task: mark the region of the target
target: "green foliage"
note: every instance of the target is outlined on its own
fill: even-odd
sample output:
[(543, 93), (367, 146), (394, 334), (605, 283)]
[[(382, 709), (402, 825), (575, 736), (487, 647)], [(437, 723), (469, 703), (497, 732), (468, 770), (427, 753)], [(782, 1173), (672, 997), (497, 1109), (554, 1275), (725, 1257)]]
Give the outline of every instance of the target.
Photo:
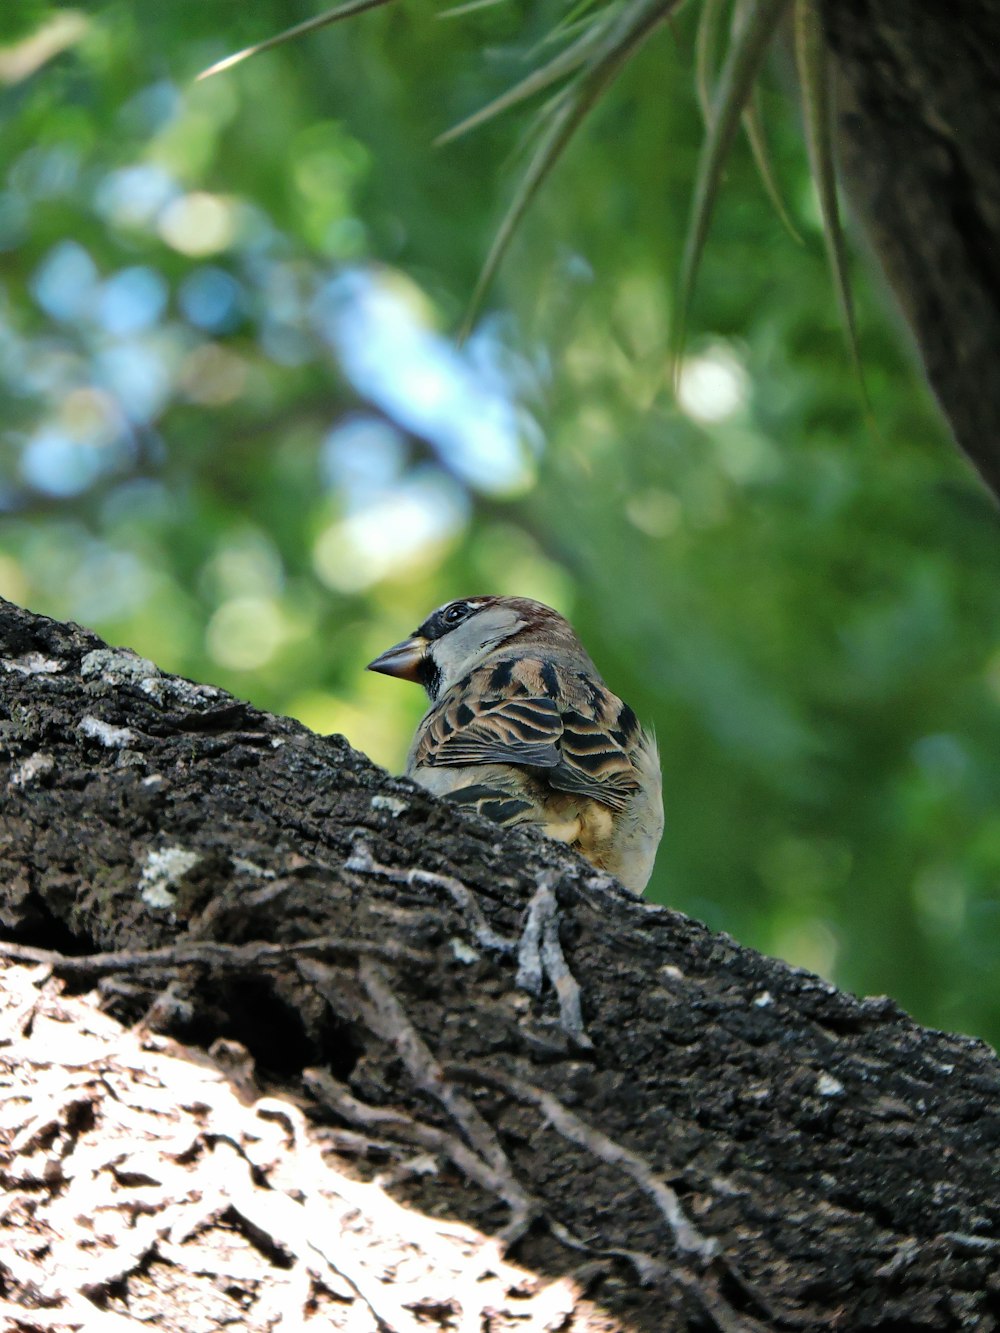
[[(81, 4), (82, 24), (5, 87), (0, 146), (9, 170), (0, 198), (0, 592), (48, 614), (78, 619), (170, 667), (346, 735), (378, 760), (398, 769), (422, 702), (413, 687), (364, 674), (363, 664), (446, 598), (490, 590), (541, 596), (570, 614), (610, 683), (658, 730), (669, 820), (651, 895), (863, 992), (891, 992), (925, 1021), (998, 1037), (1000, 1005), (994, 985), (1000, 869), (1000, 549), (996, 511), (948, 442), (876, 274), (852, 265), (858, 332), (878, 437), (866, 427), (823, 256), (823, 225), (796, 110), (766, 76), (760, 93), (774, 176), (804, 247), (793, 245), (760, 186), (750, 151), (734, 142), (701, 263), (675, 398), (667, 367), (678, 321), (673, 294), (704, 134), (692, 80), (697, 12), (686, 9), (647, 43), (574, 137), (512, 244), (493, 311), (459, 353), (451, 340), (518, 175), (525, 114), (519, 107), (438, 149), (432, 141), (547, 63), (594, 18), (551, 0), (481, 6), (442, 22), (428, 5), (385, 6), (195, 83), (211, 63), (315, 16), (322, 6), (204, 0), (198, 5)], [(36, 4), (5, 18), (0, 56), (35, 38), (63, 7)]]
[(820, 15), (815, 0), (794, 0), (795, 45), (800, 84), (802, 89), (806, 140), (820, 207), (829, 266), (842, 316), (851, 356), (864, 393), (861, 358), (848, 267), (846, 244), (840, 219), (835, 160), (832, 94), (829, 64)]

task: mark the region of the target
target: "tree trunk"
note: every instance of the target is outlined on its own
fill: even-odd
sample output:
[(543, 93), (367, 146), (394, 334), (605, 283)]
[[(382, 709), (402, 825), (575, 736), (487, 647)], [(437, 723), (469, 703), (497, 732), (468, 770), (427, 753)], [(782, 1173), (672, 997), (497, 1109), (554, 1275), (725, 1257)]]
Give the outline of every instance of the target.
[[(278, 1327), (315, 1315), (317, 1327), (511, 1329), (996, 1329), (1000, 1319), (1000, 1065), (983, 1043), (921, 1029), (884, 998), (859, 1000), (807, 973), (757, 955), (673, 911), (638, 900), (557, 845), (468, 816), (376, 768), (339, 737), (319, 737), (218, 691), (176, 678), (86, 632), (0, 604), (0, 918), (8, 967), (3, 1179), (2, 1309), (19, 1328), (81, 1327), (81, 1310), (116, 1327), (116, 1312), (159, 1328)], [(94, 985), (109, 1015), (146, 1022), (124, 1034), (85, 995)], [(196, 1050), (213, 1043), (235, 1092)], [(231, 1243), (225, 1263), (205, 1248), (221, 1226)], [(303, 1155), (276, 1167), (293, 1138)], [(167, 1125), (159, 1147), (148, 1117)], [(482, 1238), (500, 1237), (504, 1260)]]
[(824, 26), (841, 75), (838, 91), (841, 148), (848, 189), (915, 336), (929, 379), (956, 438), (995, 495), (1000, 496), (1000, 379), (996, 372), (1000, 333), (1000, 155), (996, 146), (1000, 116), (1000, 3), (988, 0), (823, 0)]

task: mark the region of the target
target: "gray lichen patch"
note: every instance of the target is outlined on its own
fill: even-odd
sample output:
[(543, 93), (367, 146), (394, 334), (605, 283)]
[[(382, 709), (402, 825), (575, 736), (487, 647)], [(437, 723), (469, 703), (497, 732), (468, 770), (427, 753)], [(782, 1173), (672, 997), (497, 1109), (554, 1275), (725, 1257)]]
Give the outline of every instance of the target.
[(276, 872), (265, 868), (250, 859), (234, 856), (232, 860), (232, 866), (235, 871), (246, 874), (254, 878), (272, 880), (276, 877)]
[(223, 693), (217, 687), (195, 683), (179, 678), (163, 674), (154, 663), (127, 649), (100, 648), (87, 653), (82, 660), (80, 670), (83, 678), (96, 679), (113, 685), (132, 684), (160, 705), (168, 701), (192, 708), (199, 707), (205, 702), (219, 697)]
[(481, 960), (481, 954), (475, 949), (459, 937), (453, 935), (448, 942), (452, 952), (457, 961), (465, 965), (470, 965)]
[(45, 657), (37, 652), (32, 652), (17, 658), (0, 658), (0, 665), (5, 671), (12, 672), (27, 676), (34, 675), (48, 675), (62, 672), (65, 668), (65, 664), (55, 659)]
[(84, 678), (98, 677), (115, 684), (125, 681), (140, 683), (160, 675), (159, 669), (150, 661), (127, 649), (100, 648), (87, 653), (81, 661), (80, 672)]
[(147, 677), (140, 682), (140, 688), (158, 703), (168, 699), (189, 707), (197, 707), (209, 700), (219, 697), (224, 692), (213, 686), (195, 683), (176, 677), (158, 675), (154, 677)]
[(831, 1097), (844, 1095), (844, 1085), (837, 1078), (825, 1071), (821, 1071), (816, 1082), (816, 1093), (822, 1097)]
[(182, 880), (202, 859), (198, 853), (177, 846), (151, 850), (148, 854), (140, 877), (139, 886), (141, 897), (148, 906), (155, 908), (172, 909), (176, 900), (177, 890)]
[(380, 794), (372, 797), (370, 802), (372, 810), (385, 810), (395, 818), (406, 812), (409, 808), (409, 803), (393, 796)]
[(86, 715), (80, 722), (78, 729), (83, 735), (98, 741), (107, 748), (119, 748), (129, 745), (134, 739), (134, 734), (128, 727), (117, 727), (92, 715)]
[(55, 765), (55, 760), (51, 754), (39, 751), (33, 754), (21, 762), (13, 771), (9, 780), (10, 785), (16, 787), (26, 787), (36, 782), (52, 771)]

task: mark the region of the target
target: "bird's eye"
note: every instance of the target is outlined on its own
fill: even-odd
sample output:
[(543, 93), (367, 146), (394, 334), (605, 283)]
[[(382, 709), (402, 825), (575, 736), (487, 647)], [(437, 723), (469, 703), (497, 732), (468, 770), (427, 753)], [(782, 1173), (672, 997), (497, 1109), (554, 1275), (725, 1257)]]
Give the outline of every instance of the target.
[(456, 624), (468, 616), (471, 608), (465, 602), (459, 602), (451, 605), (445, 610), (443, 617), (445, 623), (452, 625)]

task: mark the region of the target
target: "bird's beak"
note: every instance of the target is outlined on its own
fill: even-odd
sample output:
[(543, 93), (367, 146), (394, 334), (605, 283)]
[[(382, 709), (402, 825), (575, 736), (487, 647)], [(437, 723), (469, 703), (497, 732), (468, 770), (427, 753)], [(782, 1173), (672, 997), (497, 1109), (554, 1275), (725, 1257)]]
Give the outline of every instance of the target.
[(420, 671), (426, 655), (428, 640), (421, 636), (416, 635), (393, 646), (369, 663), (366, 669), (383, 674), (418, 683), (420, 682)]

